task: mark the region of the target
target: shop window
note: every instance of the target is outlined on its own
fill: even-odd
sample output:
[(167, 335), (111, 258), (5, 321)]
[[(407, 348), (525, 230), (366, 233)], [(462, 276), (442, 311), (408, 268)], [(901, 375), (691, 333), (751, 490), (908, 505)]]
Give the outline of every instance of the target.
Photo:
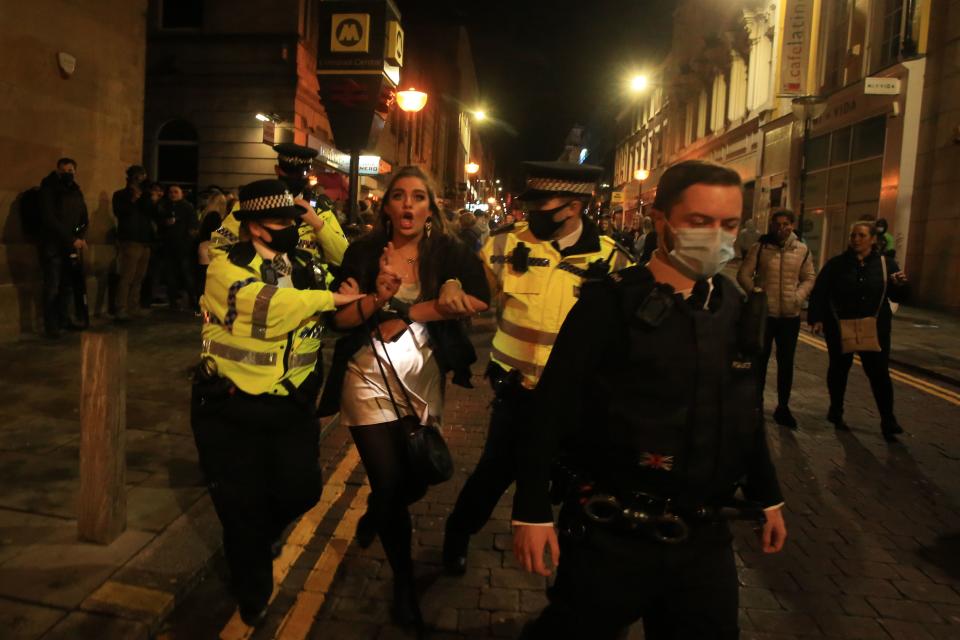
[(845, 81), (844, 74), (846, 67), (850, 26), (850, 0), (834, 0), (826, 5), (830, 7), (827, 25), (827, 36), (824, 81), (822, 89), (828, 92), (842, 87)]
[(199, 0), (161, 0), (160, 13), (160, 25), (162, 29), (198, 29), (203, 27), (203, 2)]
[(849, 192), (847, 200), (850, 203), (879, 200), (882, 175), (882, 158), (878, 157), (870, 160), (850, 165)]
[[(821, 171), (807, 175), (804, 192), (805, 208), (820, 207), (826, 204), (828, 172), (827, 171)], [(770, 206), (774, 206), (772, 201)]]
[(851, 159), (855, 161), (874, 156), (882, 155), (883, 151), (886, 126), (886, 116), (879, 116), (860, 123), (854, 126), (853, 131), (852, 150)]
[(832, 133), (830, 157), (830, 163), (833, 165), (849, 162), (850, 158), (851, 128), (846, 127)]
[(897, 61), (900, 54), (904, 4), (903, 0), (884, 0), (883, 28), (880, 57), (881, 67), (887, 66)]
[(805, 152), (805, 167), (808, 172), (823, 168), (828, 165), (829, 155), (830, 135), (823, 135), (818, 137), (808, 140)]
[(831, 168), (829, 172), (829, 185), (827, 195), (827, 205), (841, 205), (845, 203), (847, 199), (847, 193), (849, 185), (849, 165)]

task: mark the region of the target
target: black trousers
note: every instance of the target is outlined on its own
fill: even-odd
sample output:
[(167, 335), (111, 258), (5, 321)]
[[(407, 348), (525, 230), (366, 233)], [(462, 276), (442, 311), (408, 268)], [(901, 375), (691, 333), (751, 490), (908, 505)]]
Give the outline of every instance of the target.
[(192, 389), (191, 422), (200, 462), (210, 494), (223, 528), (224, 549), (231, 576), (231, 584), (239, 604), (257, 608), (266, 604), (273, 588), (271, 544), (279, 538), (287, 526), (317, 503), (321, 494), (322, 480), (319, 465), (319, 426), (311, 411), (288, 397), (267, 397), (225, 393), (221, 383), (196, 383)]
[(171, 243), (162, 245), (161, 258), (167, 291), (167, 295), (170, 305), (176, 307), (179, 303), (181, 295), (186, 292), (188, 300), (188, 304), (192, 307), (196, 305), (197, 297), (194, 280), (194, 267), (196, 251), (191, 255), (189, 247)]
[(794, 318), (784, 318), (768, 317), (766, 326), (764, 348), (760, 370), (760, 402), (763, 403), (763, 392), (765, 387), (768, 365), (774, 342), (776, 343), (778, 406), (788, 407), (792, 388), (794, 369), (794, 361), (801, 322), (799, 316)]
[(587, 638), (602, 640), (624, 637), (628, 626), (642, 618), (646, 640), (734, 640), (739, 637), (738, 620), (738, 582), (729, 529), (724, 522), (694, 528), (688, 541), (674, 545), (659, 543), (636, 534), (626, 535), (591, 527), (581, 540), (560, 534), (561, 555), (555, 583), (548, 591), (549, 603), (537, 619), (527, 626), (522, 637), (526, 639)]
[(503, 494), (516, 479), (516, 451), (519, 435), (530, 419), (530, 392), (519, 385), (494, 382), (495, 393), (486, 442), (480, 460), (461, 491), (446, 525), (449, 530), (464, 534), (475, 534), (486, 524)]
[(67, 249), (57, 243), (45, 243), (40, 246), (40, 260), (42, 272), (42, 285), (43, 307), (45, 330), (49, 333), (56, 332), (70, 323), (70, 304), (74, 297), (72, 264)]
[[(889, 372), (890, 334), (888, 327), (886, 331), (880, 328), (878, 335), (881, 352), (858, 352), (864, 371), (868, 378), (883, 425), (897, 422), (894, 413), (894, 396), (893, 387)], [(839, 328), (836, 324), (826, 324), (825, 329), (825, 336), (828, 348), (829, 362), (827, 381), (830, 398), (830, 414), (838, 416), (842, 416), (846, 388), (850, 369), (853, 363), (854, 353), (844, 354), (842, 350)]]

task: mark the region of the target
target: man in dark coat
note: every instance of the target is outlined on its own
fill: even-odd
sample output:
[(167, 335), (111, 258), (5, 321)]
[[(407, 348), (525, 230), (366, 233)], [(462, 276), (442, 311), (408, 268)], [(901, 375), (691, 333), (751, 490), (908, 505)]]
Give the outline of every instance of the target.
[(60, 158), (57, 163), (57, 168), (42, 180), (40, 187), (40, 207), (42, 234), (40, 245), (40, 259), (43, 276), (43, 303), (45, 332), (48, 337), (57, 338), (63, 328), (76, 329), (83, 327), (84, 317), (79, 324), (70, 318), (69, 307), (74, 294), (73, 280), (77, 277), (76, 270), (82, 275), (82, 252), (86, 247), (85, 235), (88, 222), (88, 213), (83, 194), (75, 179), (77, 164), (72, 158)]
[[(770, 457), (757, 401), (756, 362), (762, 346), (758, 337), (743, 329), (751, 324), (740, 292), (720, 271), (732, 257), (743, 204), (739, 174), (723, 166), (689, 160), (668, 169), (661, 178), (653, 210), (661, 242), (648, 265), (629, 268), (583, 286), (580, 297), (563, 324), (533, 397), (530, 423), (522, 436), (514, 511), (514, 551), (523, 568), (547, 575), (543, 554), (548, 548), (558, 572), (547, 609), (524, 631), (527, 638), (585, 637), (603, 639), (624, 637), (630, 624), (642, 617), (647, 640), (732, 640), (738, 637), (738, 581), (727, 519), (765, 520), (761, 548), (768, 553), (780, 551), (786, 536), (780, 489)], [(550, 506), (551, 463), (558, 463), (552, 494), (563, 503), (557, 535)], [(739, 486), (746, 501), (734, 498)]]
[(129, 320), (131, 315), (140, 315), (140, 292), (150, 261), (151, 246), (155, 239), (154, 219), (151, 214), (151, 207), (146, 206), (142, 200), (150, 201), (150, 193), (144, 194), (146, 183), (146, 170), (141, 166), (135, 165), (127, 168), (127, 184), (125, 188), (114, 192), (112, 199), (112, 208), (118, 224), (117, 233), (119, 245), (119, 268), (120, 274), (117, 291), (115, 321), (122, 322)]
[(182, 294), (186, 292), (190, 309), (196, 307), (198, 300), (194, 287), (193, 270), (194, 257), (193, 244), (198, 234), (199, 223), (193, 205), (185, 199), (182, 188), (178, 185), (170, 185), (167, 190), (167, 199), (160, 202), (158, 209), (158, 232), (163, 270), (166, 277), (167, 293), (171, 309), (179, 309)]

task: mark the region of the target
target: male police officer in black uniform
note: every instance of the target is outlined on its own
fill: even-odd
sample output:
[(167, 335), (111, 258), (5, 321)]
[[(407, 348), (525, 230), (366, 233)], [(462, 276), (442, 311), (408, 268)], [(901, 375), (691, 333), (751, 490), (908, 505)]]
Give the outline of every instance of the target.
[[(514, 506), (515, 554), (525, 569), (547, 575), (543, 555), (548, 546), (559, 573), (547, 608), (524, 632), (530, 638), (582, 637), (616, 638), (641, 617), (647, 639), (702, 640), (738, 638), (738, 586), (727, 519), (763, 520), (762, 547), (769, 554), (781, 549), (787, 532), (780, 511), (782, 500), (756, 400), (755, 364), (760, 344), (737, 287), (718, 272), (731, 257), (743, 206), (739, 175), (725, 167), (692, 160), (670, 168), (660, 181), (654, 206), (659, 246), (647, 267), (633, 267), (586, 286), (562, 328), (535, 393), (532, 424), (520, 453), (518, 488)], [(555, 497), (562, 500), (559, 546), (549, 503), (552, 462)], [(745, 499), (734, 499), (739, 485)]]

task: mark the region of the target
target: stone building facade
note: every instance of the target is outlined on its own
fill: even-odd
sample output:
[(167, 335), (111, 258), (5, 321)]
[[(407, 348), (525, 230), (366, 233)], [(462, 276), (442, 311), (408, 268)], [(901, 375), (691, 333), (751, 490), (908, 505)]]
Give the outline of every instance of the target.
[(0, 153), (3, 169), (0, 178), (0, 336), (7, 340), (40, 328), (40, 273), (35, 246), (25, 241), (20, 224), (18, 194), (40, 182), (54, 168), (58, 157), (73, 157), (78, 163), (77, 180), (85, 195), (91, 223), (87, 259), (90, 301), (95, 313), (105, 310), (108, 273), (115, 251), (108, 238), (114, 223), (109, 201), (113, 191), (123, 186), (125, 167), (140, 162), (142, 154), (147, 0), (101, 0), (81, 3), (64, 0), (34, 0), (30, 2), (4, 2), (0, 30)]

